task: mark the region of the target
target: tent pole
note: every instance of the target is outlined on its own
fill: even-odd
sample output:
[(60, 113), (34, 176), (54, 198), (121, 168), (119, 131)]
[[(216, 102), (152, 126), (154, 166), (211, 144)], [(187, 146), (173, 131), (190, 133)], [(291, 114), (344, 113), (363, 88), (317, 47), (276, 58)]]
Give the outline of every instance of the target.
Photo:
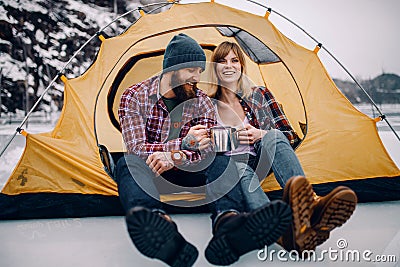
[(1, 157), (11, 143), (17, 134), (18, 132), (19, 131), (15, 131), (11, 138), (9, 140), (4, 147), (0, 153), (0, 157)]
[[(369, 100), (372, 105), (373, 105), (380, 115), (381, 120), (384, 120), (392, 131), (400, 143), (400, 138), (399, 136), (389, 122), (386, 117), (368, 93), (355, 78), (344, 66), (342, 63), (319, 42), (312, 36), (307, 32), (300, 26), (285, 16), (278, 12), (274, 11), (274, 13), (275, 13), (302, 31), (310, 38), (323, 48), (340, 66), (351, 78), (356, 84), (365, 94)], [(262, 4), (252, 0), (245, 0), (247, 1), (255, 4), (267, 9), (269, 11), (268, 12), (272, 13), (272, 9)]]
[(62, 69), (53, 79), (37, 100), (30, 110), (25, 116), (23, 120), (17, 128), (0, 153), (0, 158), (2, 156), (9, 146), (14, 139), (17, 134), (21, 132), (22, 128), (32, 113), (39, 104), (50, 88), (58, 78), (62, 76), (64, 71), (67, 67), (83, 48), (89, 43), (103, 31), (107, 28), (113, 23), (119, 20), (125, 16), (133, 12), (143, 8), (158, 5), (169, 5), (177, 3), (177, 0), (172, 2), (163, 2), (150, 4), (137, 8), (131, 10), (115, 18), (109, 23), (102, 28), (88, 39), (73, 55), (69, 60), (63, 67)]
[[(60, 75), (60, 72), (51, 82), (48, 86), (43, 92), (39, 98), (30, 110), (26, 115), (23, 120), (17, 128), (16, 130), (5, 146), (0, 153), (0, 157), (1, 157), (11, 143), (15, 137), (17, 133), (20, 133), (21, 129), (24, 125), (34, 110), (38, 105), (41, 101), (47, 92)], [(64, 70), (66, 66), (62, 69)]]

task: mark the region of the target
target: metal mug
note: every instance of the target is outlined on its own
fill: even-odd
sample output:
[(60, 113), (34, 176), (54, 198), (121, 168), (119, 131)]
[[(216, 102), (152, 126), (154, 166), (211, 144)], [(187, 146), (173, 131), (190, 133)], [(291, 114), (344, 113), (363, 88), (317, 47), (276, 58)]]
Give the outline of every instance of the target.
[(231, 151), (237, 148), (239, 143), (236, 129), (232, 127), (216, 126), (211, 128), (211, 139), (214, 146), (214, 151), (217, 152), (224, 152)]

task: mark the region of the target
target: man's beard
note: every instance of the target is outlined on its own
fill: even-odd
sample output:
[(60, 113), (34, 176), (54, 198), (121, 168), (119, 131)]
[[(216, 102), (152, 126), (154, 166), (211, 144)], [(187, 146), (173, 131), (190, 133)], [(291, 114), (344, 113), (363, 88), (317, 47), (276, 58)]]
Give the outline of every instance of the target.
[(196, 97), (197, 85), (197, 83), (193, 82), (187, 83), (190, 81), (179, 81), (179, 80), (176, 73), (173, 73), (172, 77), (171, 78), (171, 83), (172, 89), (176, 96), (176, 100), (183, 102), (185, 101)]

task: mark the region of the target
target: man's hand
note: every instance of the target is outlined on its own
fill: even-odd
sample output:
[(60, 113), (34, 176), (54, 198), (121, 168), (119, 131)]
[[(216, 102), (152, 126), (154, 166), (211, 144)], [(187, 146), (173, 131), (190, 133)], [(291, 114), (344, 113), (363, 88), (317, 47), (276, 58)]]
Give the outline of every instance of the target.
[(173, 168), (174, 166), (171, 156), (171, 152), (155, 152), (149, 156), (146, 161), (146, 163), (150, 168), (156, 175), (157, 176), (161, 175), (162, 173), (169, 170)]
[(199, 147), (197, 148), (201, 151), (204, 150), (209, 147), (211, 143), (211, 139), (207, 137), (205, 138), (203, 138), (199, 143)]
[(184, 139), (183, 142), (183, 149), (194, 150), (203, 150), (207, 148), (210, 144), (211, 139), (209, 137), (207, 131), (207, 127), (203, 125), (195, 125), (189, 129), (188, 133)]
[(188, 134), (189, 136), (189, 134), (195, 137), (199, 143), (203, 138), (207, 138), (208, 137), (207, 130), (206, 126), (202, 125), (195, 125), (189, 129)]
[(267, 132), (267, 131), (259, 129), (256, 128), (249, 124), (246, 124), (244, 128), (240, 129), (238, 132), (238, 139), (241, 145), (242, 144), (253, 144), (259, 140), (263, 138), (263, 137)]

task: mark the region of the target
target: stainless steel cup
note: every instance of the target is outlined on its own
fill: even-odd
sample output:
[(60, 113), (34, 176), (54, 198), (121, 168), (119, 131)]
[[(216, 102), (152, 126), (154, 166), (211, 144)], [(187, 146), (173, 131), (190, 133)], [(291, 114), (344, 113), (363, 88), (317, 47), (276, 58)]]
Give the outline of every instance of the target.
[(232, 127), (215, 126), (211, 128), (211, 138), (212, 142), (214, 145), (214, 151), (217, 152), (224, 152), (231, 151), (237, 148), (238, 144), (236, 129)]

